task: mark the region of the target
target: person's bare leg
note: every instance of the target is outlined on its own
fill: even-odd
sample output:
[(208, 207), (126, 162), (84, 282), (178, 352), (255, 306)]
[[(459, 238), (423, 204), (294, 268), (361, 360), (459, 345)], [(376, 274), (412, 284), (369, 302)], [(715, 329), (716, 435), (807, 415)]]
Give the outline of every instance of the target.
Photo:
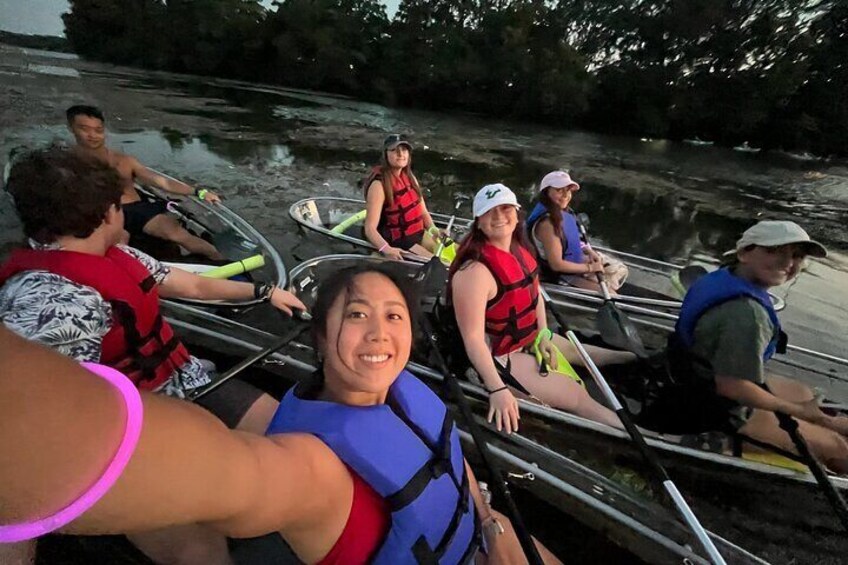
[[(637, 360), (637, 356), (631, 352), (608, 349), (591, 345), (584, 344), (584, 348), (596, 365), (599, 366), (629, 363), (633, 362)], [(569, 362), (575, 365), (584, 366), (584, 363), (577, 350), (566, 338), (554, 333), (553, 341)]]
[(590, 419), (615, 427), (623, 427), (614, 412), (595, 401), (582, 386), (568, 376), (553, 372), (544, 377), (539, 374), (538, 365), (534, 357), (524, 353), (515, 353), (510, 355), (511, 365), (511, 373), (532, 395), (550, 406), (570, 412), (582, 417)]
[(143, 228), (144, 233), (156, 237), (177, 243), (191, 253), (203, 255), (211, 259), (216, 260), (224, 259), (223, 255), (211, 244), (203, 239), (193, 235), (183, 228), (176, 219), (165, 214), (161, 214), (152, 218)]
[(7, 565), (31, 565), (35, 563), (36, 545), (36, 540), (7, 544), (0, 544), (0, 563)]
[(409, 251), (421, 257), (426, 258), (432, 258), (433, 254), (428, 248), (420, 244), (413, 244), (409, 249)]
[(268, 394), (263, 394), (251, 406), (238, 423), (236, 429), (260, 435), (264, 435), (280, 403)]
[[(848, 472), (848, 441), (838, 433), (804, 421), (799, 421), (799, 430), (809, 446), (811, 452), (828, 467), (839, 474)], [(742, 434), (767, 443), (793, 453), (798, 453), (788, 433), (779, 427), (779, 423), (774, 413), (761, 410), (755, 410), (746, 424), (738, 431)]]
[[(601, 288), (599, 283), (595, 280), (585, 278), (581, 277), (576, 277), (569, 280), (568, 285), (578, 288), (595, 291), (596, 292), (601, 293)], [(610, 287), (611, 294), (614, 294), (613, 290)]]
[(128, 540), (153, 561), (160, 564), (175, 565), (231, 565), (232, 561), (229, 555), (226, 539), (223, 535), (196, 524), (189, 524), (127, 535)]

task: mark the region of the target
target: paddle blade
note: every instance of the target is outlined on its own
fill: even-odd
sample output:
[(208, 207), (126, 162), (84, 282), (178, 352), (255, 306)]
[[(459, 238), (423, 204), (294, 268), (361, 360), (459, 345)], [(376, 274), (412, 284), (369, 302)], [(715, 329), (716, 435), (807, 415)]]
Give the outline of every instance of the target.
[(596, 319), (597, 326), (601, 336), (604, 341), (614, 347), (632, 352), (643, 359), (648, 356), (638, 331), (632, 321), (622, 312), (616, 306), (614, 302), (606, 302), (598, 311)]

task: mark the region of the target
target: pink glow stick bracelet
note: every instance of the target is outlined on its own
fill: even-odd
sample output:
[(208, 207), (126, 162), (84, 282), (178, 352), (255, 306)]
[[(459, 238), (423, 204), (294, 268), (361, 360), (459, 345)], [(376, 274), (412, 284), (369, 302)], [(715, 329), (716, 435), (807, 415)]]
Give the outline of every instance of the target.
[(104, 472), (90, 488), (67, 506), (48, 517), (19, 524), (0, 525), (0, 543), (12, 543), (32, 539), (59, 529), (82, 515), (104, 496), (119, 478), (133, 454), (141, 433), (143, 417), (143, 407), (139, 391), (129, 379), (117, 370), (95, 363), (81, 363), (83, 367), (112, 384), (121, 394), (125, 402), (127, 417), (124, 435), (115, 454)]

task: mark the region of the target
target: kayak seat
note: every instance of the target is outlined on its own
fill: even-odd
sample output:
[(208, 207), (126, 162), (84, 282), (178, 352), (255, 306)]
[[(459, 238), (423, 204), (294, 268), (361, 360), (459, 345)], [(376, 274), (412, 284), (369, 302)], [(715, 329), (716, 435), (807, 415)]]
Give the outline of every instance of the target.
[(311, 200), (299, 204), (297, 211), (299, 216), (307, 223), (317, 226), (322, 227), (325, 225), (322, 221), (316, 203)]

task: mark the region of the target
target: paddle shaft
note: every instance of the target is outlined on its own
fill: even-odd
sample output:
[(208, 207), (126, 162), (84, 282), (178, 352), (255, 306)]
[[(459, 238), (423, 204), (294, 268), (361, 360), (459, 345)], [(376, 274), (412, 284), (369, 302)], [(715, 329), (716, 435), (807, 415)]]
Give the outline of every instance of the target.
[(305, 330), (303, 326), (297, 326), (285, 334), (267, 348), (256, 353), (252, 356), (245, 359), (240, 362), (223, 374), (213, 383), (203, 389), (196, 395), (191, 397), (192, 402), (208, 394), (229, 380), (243, 372), (247, 368), (263, 360), (292, 341)]
[(450, 218), (445, 230), (446, 236), (440, 239), (439, 244), (434, 253), (435, 258), (439, 256), (445, 246), (445, 239), (450, 236), (451, 231), (457, 215), (453, 214)]
[[(610, 302), (612, 299), (610, 291), (603, 272), (596, 272), (595, 274), (602, 291), (602, 293), (605, 302)], [(577, 225), (586, 248), (591, 252), (594, 252), (589, 241), (587, 231), (584, 225), (574, 216)]]
[(480, 454), (484, 464), (491, 474), (493, 489), (505, 503), (508, 514), (526, 557), (532, 565), (542, 565), (543, 561), (514, 501), (510, 492), (509, 487), (483, 436), (475, 420), (468, 402), (455, 375), (448, 367), (439, 349), (439, 339), (426, 316), (421, 316), (421, 324), (426, 334), (430, 336), (434, 356), (452, 395), (456, 400), (463, 418), (467, 423), (469, 431)]
[(689, 527), (701, 543), (710, 559), (716, 564), (724, 565), (725, 561), (681, 494), (656, 456), (648, 445), (640, 431), (633, 423), (628, 412), (619, 401), (598, 368), (573, 331), (569, 330), (566, 335), (570, 342), (574, 345), (594, 379), (640, 452), (650, 469), (659, 479), (673, 503)]
[(565, 332), (569, 330), (569, 325), (565, 322), (560, 313), (556, 310), (555, 305), (552, 300), (550, 296), (542, 285), (540, 283), (539, 287), (539, 291), (550, 310), (553, 314), (555, 319), (559, 325), (561, 332)]
[[(816, 457), (812, 454), (806, 441), (800, 432), (798, 422), (790, 415), (780, 412), (775, 412), (780, 426), (788, 434), (805, 463), (809, 468), (840, 521), (845, 529), (848, 530), (848, 507), (841, 495), (828, 478), (826, 472)], [(763, 387), (770, 392), (767, 385), (763, 383)]]
[[(603, 304), (598, 311), (596, 322), (604, 340), (613, 346), (633, 352), (640, 358), (645, 358), (647, 354), (643, 343), (634, 324), (618, 306), (610, 293), (606, 280), (601, 272), (596, 272), (596, 277), (601, 288), (604, 299)], [(575, 218), (582, 238), (588, 250), (592, 252), (585, 226)]]

